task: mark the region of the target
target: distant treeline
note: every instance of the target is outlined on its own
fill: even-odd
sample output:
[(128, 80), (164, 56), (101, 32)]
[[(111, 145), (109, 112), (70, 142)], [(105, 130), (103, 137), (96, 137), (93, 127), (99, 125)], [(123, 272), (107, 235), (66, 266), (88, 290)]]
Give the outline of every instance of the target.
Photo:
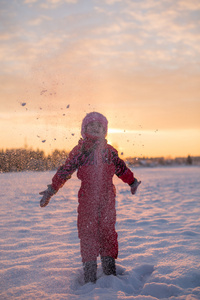
[[(64, 163), (68, 156), (68, 152), (64, 150), (55, 150), (49, 155), (45, 155), (44, 151), (40, 150), (24, 149), (20, 149), (0, 150), (0, 173), (5, 172), (17, 172), (29, 170), (32, 171), (41, 171), (54, 170)], [(126, 159), (126, 163), (130, 166), (136, 166), (151, 167), (171, 165), (200, 165), (200, 157), (191, 157), (189, 154), (187, 158), (178, 158), (172, 159), (160, 157), (158, 158), (146, 158), (148, 157), (138, 158), (130, 157)]]
[(0, 172), (16, 172), (28, 170), (41, 171), (52, 170), (57, 169), (60, 165), (64, 163), (68, 156), (68, 152), (59, 150), (54, 150), (51, 155), (45, 155), (44, 151), (38, 150), (35, 151), (30, 149), (9, 149), (7, 150), (1, 150), (0, 153)]
[(152, 158), (146, 157), (140, 158), (136, 158), (130, 157), (126, 159), (129, 166), (133, 166), (131, 165), (138, 166), (148, 167), (165, 166), (170, 166), (187, 165), (191, 165), (200, 166), (200, 156), (192, 156), (188, 155), (187, 157), (178, 157), (171, 159), (173, 158), (156, 157)]

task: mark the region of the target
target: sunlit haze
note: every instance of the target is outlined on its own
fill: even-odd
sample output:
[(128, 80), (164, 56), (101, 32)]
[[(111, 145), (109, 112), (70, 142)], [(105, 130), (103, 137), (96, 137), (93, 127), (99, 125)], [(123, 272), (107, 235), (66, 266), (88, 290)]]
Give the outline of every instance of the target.
[(0, 3), (1, 15), (1, 28), (0, 32), (1, 46), (0, 59), (1, 63), (0, 74), (1, 79), (0, 100), (0, 149), (27, 147), (44, 150), (47, 154), (56, 148), (68, 150), (75, 146), (80, 137), (81, 122), (86, 113), (97, 111), (104, 114), (109, 121), (108, 142), (117, 148), (120, 154), (125, 157), (162, 156), (200, 156), (200, 70), (199, 66), (200, 56), (200, 0), (168, 0), (164, 1), (106, 0), (99, 1), (93, 0), (32, 0), (2, 1)]

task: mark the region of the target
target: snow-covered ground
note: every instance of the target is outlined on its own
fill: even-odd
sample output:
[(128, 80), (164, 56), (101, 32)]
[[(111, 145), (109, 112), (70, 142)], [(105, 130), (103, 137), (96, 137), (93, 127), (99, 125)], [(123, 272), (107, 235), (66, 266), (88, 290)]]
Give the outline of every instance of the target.
[(88, 299), (114, 299), (179, 299), (200, 299), (200, 167), (180, 167), (178, 168), (136, 168), (133, 173), (143, 181), (136, 196), (131, 196), (129, 187), (117, 178), (114, 179), (117, 190), (117, 229), (119, 237), (119, 257), (117, 261), (117, 276), (103, 276), (100, 263), (98, 259), (98, 279), (96, 284), (89, 283), (83, 286), (83, 275), (76, 224), (77, 194), (80, 183), (75, 174), (54, 197), (46, 208), (39, 208), (39, 192), (45, 189), (50, 182), (54, 172), (29, 172), (0, 174), (0, 200), (1, 208), (0, 213), (1, 237), (0, 252), (0, 299)]

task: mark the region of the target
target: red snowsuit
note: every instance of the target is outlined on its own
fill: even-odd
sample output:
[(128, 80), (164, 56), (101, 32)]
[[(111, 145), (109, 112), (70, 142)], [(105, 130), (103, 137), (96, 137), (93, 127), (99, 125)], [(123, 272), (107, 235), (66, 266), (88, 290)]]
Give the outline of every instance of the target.
[(125, 165), (124, 161), (119, 158), (117, 152), (112, 146), (108, 145), (105, 139), (95, 141), (87, 138), (80, 140), (78, 145), (70, 152), (69, 156), (64, 165), (59, 168), (52, 180), (52, 188), (58, 190), (66, 181), (76, 169), (78, 169), (77, 176), (81, 181), (81, 187), (78, 194), (78, 199), (79, 203), (78, 210), (78, 221), (77, 223), (80, 242), (82, 261), (85, 262), (95, 260), (99, 254), (102, 256), (110, 256), (116, 259), (118, 255), (118, 249), (117, 234), (115, 230), (116, 215), (115, 204), (115, 188), (113, 184), (112, 179), (115, 174), (126, 183), (132, 184), (134, 180), (134, 176), (130, 169)]

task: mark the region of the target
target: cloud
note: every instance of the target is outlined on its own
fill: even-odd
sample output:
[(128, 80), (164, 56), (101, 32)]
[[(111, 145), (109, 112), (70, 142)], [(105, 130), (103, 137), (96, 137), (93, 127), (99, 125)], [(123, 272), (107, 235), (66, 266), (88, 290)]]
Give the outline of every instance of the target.
[[(148, 65), (151, 67), (167, 69), (179, 68), (187, 62), (194, 64), (198, 61), (199, 57), (198, 49), (200, 41), (199, 38), (199, 22), (193, 21), (191, 13), (194, 13), (194, 6), (189, 4), (185, 1), (171, 1), (159, 2), (154, 0), (138, 2), (131, 1), (103, 1), (96, 6), (95, 1), (86, 7), (82, 7), (80, 2), (72, 0), (71, 1), (57, 0), (41, 1), (27, 0), (23, 3), (30, 4), (52, 6), (57, 9), (62, 9), (64, 4), (76, 4), (72, 13), (68, 13), (67, 6), (65, 6), (66, 14), (62, 12), (62, 17), (57, 18), (53, 12), (39, 15), (35, 14), (33, 10), (29, 11), (29, 7), (25, 5), (26, 13), (17, 24), (19, 17), (11, 18), (9, 22), (5, 19), (6, 29), (1, 34), (4, 43), (1, 55), (5, 68), (7, 63), (8, 69), (12, 70), (11, 64), (20, 70), (20, 64), (24, 53), (24, 61), (30, 64), (34, 64), (40, 59), (44, 60), (46, 56), (56, 60), (60, 60), (64, 53), (65, 58), (69, 57), (74, 62), (81, 63), (91, 60), (91, 64), (97, 66), (106, 68), (112, 65), (119, 68), (130, 70), (134, 68), (144, 68)], [(116, 4), (120, 2), (120, 9)], [(105, 6), (105, 3), (114, 5)], [(30, 14), (28, 19), (24, 16)], [(12, 8), (8, 12), (12, 14)], [(9, 53), (6, 58), (6, 53)], [(61, 55), (60, 59), (57, 57)]]
[(8, 41), (14, 38), (15, 35), (12, 33), (4, 32), (0, 34), (0, 40), (3, 41)]
[(58, 5), (63, 3), (74, 4), (78, 2), (78, 0), (46, 0), (46, 2), (43, 0), (44, 1), (36, 0), (24, 0), (24, 4), (30, 4), (38, 2), (40, 2), (41, 5), (47, 5), (49, 4)]
[(122, 0), (104, 0), (105, 3), (109, 5), (112, 5), (116, 3), (122, 2)]
[(78, 0), (46, 0), (46, 2), (40, 2), (39, 7), (40, 5), (40, 8), (49, 10), (50, 8), (51, 10), (56, 8), (65, 4), (76, 4), (80, 1)]
[[(67, 78), (72, 86), (71, 91), (75, 89), (71, 79), (75, 78), (81, 82), (85, 76), (91, 82), (96, 81), (96, 75), (110, 78), (110, 74), (126, 73), (136, 76), (141, 74), (145, 77), (157, 76), (159, 72), (163, 74), (180, 70), (192, 73), (198, 71), (199, 51), (199, 23), (193, 22), (190, 13), (194, 11), (194, 6), (189, 4), (185, 1), (173, 1), (169, 0), (164, 2), (160, 1), (120, 1), (120, 8), (114, 5), (114, 1), (109, 1), (110, 6), (105, 6), (103, 1), (96, 6), (96, 2), (90, 2), (94, 4), (84, 8), (76, 1), (37, 1), (37, 6), (42, 3), (51, 4), (78, 3), (74, 6), (73, 11), (60, 14), (61, 6), (56, 9), (55, 13), (37, 10), (37, 15), (28, 5), (24, 6), (22, 11), (16, 11), (19, 15), (14, 18), (5, 19), (5, 30), (1, 32), (2, 42), (0, 57), (2, 66), (1, 71), (8, 74), (25, 74), (37, 69), (48, 70), (47, 74), (59, 74), (62, 78)], [(24, 8), (26, 13), (20, 18), (20, 13), (24, 12)], [(13, 15), (11, 6), (8, 14)], [(30, 0), (26, 4), (34, 3)]]
[(24, 0), (24, 4), (30, 4), (38, 2), (40, 0)]
[(178, 3), (178, 7), (179, 5), (180, 9), (185, 10), (191, 10), (195, 11), (200, 10), (200, 2), (197, 0), (190, 1), (184, 0), (179, 0)]
[(43, 22), (48, 21), (52, 21), (52, 18), (48, 16), (42, 15), (42, 16), (32, 19), (30, 19), (27, 23), (28, 26), (38, 26), (42, 24)]

